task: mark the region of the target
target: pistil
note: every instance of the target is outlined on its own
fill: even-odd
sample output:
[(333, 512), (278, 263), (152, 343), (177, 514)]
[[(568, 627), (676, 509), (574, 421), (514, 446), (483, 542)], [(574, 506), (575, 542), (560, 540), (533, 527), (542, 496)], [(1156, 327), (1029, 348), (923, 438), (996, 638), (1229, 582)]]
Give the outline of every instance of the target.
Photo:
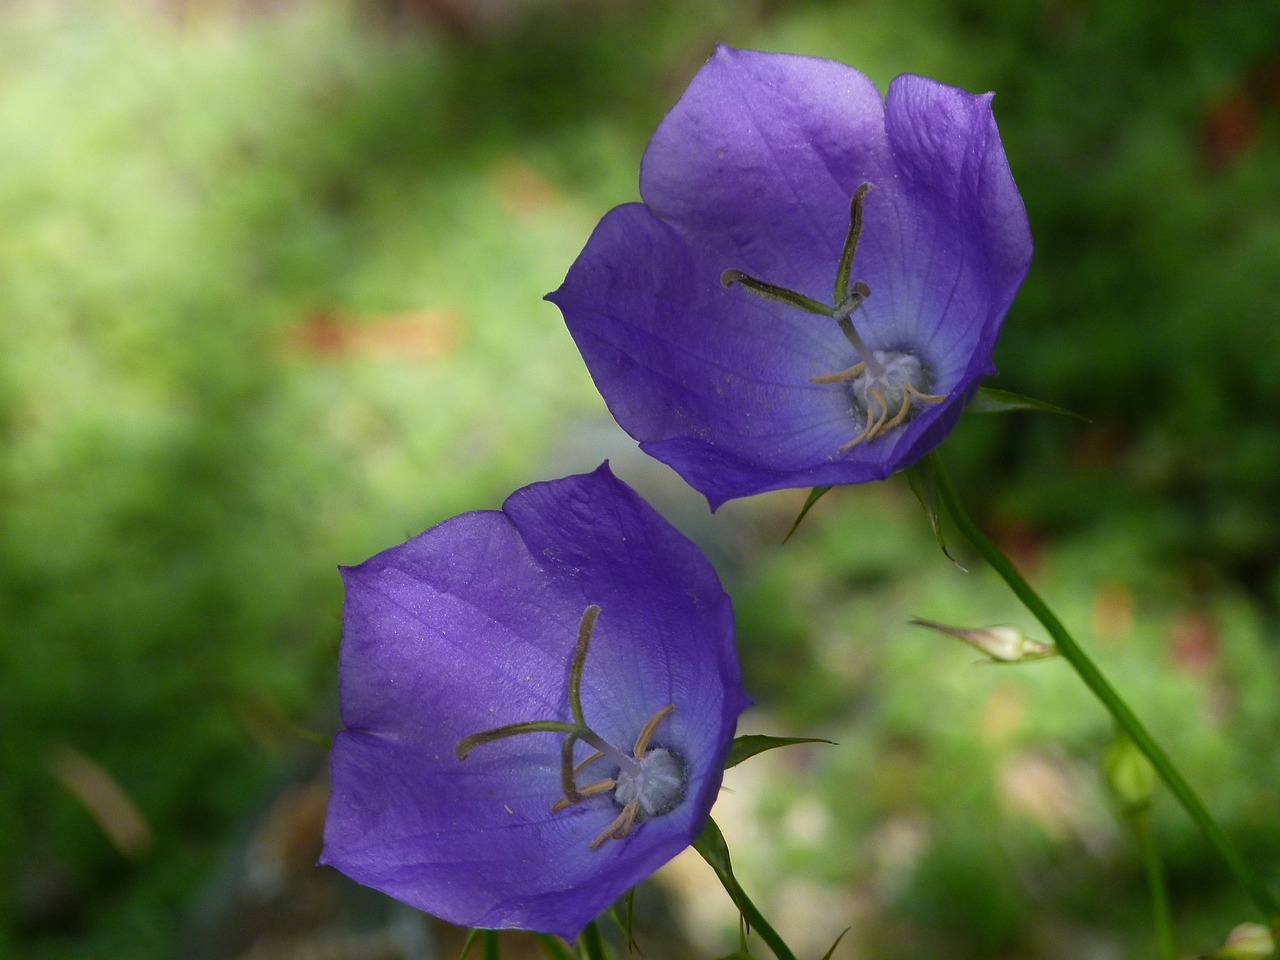
[(856, 405), (866, 423), (854, 439), (838, 448), (839, 454), (885, 434), (909, 420), (917, 406), (942, 402), (947, 396), (926, 393), (932, 376), (920, 360), (908, 351), (874, 351), (861, 336), (853, 321), (854, 314), (871, 294), (870, 288), (864, 281), (852, 279), (852, 268), (862, 230), (864, 200), (873, 185), (864, 182), (854, 191), (850, 206), (850, 224), (837, 267), (832, 301), (836, 306), (829, 306), (797, 292), (750, 276), (739, 270), (726, 270), (720, 279), (725, 286), (739, 284), (752, 293), (766, 299), (834, 319), (858, 358), (858, 363), (842, 371), (811, 377), (810, 382), (816, 384), (850, 383)]
[[(581, 620), (570, 671), (569, 700), (573, 723), (555, 720), (537, 720), (507, 725), (462, 738), (455, 747), (455, 753), (460, 761), (479, 745), (527, 733), (550, 732), (565, 734), (561, 749), (561, 788), (563, 796), (552, 805), (551, 812), (557, 813), (593, 797), (610, 794), (621, 809), (617, 818), (589, 844), (595, 850), (609, 838), (624, 839), (639, 820), (664, 813), (673, 808), (683, 796), (684, 763), (674, 754), (663, 748), (650, 749), (652, 739), (662, 721), (676, 709), (672, 703), (655, 713), (641, 729), (629, 754), (610, 743), (590, 728), (586, 721), (581, 701), (581, 681), (591, 637), (601, 607), (593, 604), (585, 610)], [(614, 776), (600, 779), (581, 787), (577, 785), (578, 775), (599, 760), (607, 760), (618, 768)], [(578, 741), (586, 742), (595, 751), (579, 762), (574, 764), (574, 749)]]

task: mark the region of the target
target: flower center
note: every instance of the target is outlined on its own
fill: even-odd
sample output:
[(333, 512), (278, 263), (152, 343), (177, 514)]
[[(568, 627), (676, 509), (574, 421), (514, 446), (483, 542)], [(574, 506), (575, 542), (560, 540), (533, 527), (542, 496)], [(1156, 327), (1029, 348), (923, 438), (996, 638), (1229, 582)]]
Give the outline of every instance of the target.
[[(683, 800), (686, 779), (684, 763), (677, 754), (663, 747), (650, 748), (650, 741), (662, 721), (675, 710), (675, 705), (667, 705), (652, 716), (640, 731), (630, 753), (608, 742), (586, 724), (581, 701), (581, 679), (592, 632), (600, 607), (592, 604), (583, 614), (571, 668), (569, 690), (570, 707), (575, 722), (541, 720), (512, 724), (468, 736), (458, 742), (454, 751), (460, 762), (478, 745), (526, 733), (551, 732), (566, 734), (561, 749), (561, 790), (564, 795), (550, 808), (553, 814), (593, 797), (611, 793), (613, 801), (620, 810), (613, 822), (590, 843), (594, 850), (608, 839), (624, 839), (637, 822), (670, 812)], [(609, 760), (616, 768), (615, 775), (578, 787), (578, 774), (600, 760)], [(579, 740), (586, 743), (595, 750), (577, 765), (573, 763), (574, 747)]]
[(678, 756), (663, 748), (655, 748), (639, 761), (638, 770), (635, 774), (620, 770), (617, 775), (613, 798), (616, 803), (624, 808), (631, 803), (636, 803), (638, 820), (670, 812), (683, 799), (685, 782), (684, 765)]
[(853, 315), (871, 294), (870, 288), (864, 281), (852, 279), (852, 265), (861, 233), (864, 200), (872, 185), (866, 182), (855, 190), (851, 203), (849, 229), (837, 268), (832, 307), (794, 291), (752, 277), (738, 270), (726, 270), (720, 279), (726, 287), (739, 283), (748, 291), (763, 298), (834, 319), (859, 359), (855, 365), (843, 371), (812, 377), (810, 383), (831, 384), (849, 381), (857, 415), (865, 421), (861, 432), (851, 441), (837, 448), (839, 453), (876, 438), (909, 421), (921, 405), (942, 402), (947, 395), (932, 395), (925, 392), (931, 384), (932, 374), (917, 357), (906, 351), (870, 350), (853, 323)]
[(912, 419), (923, 405), (940, 402), (946, 396), (927, 394), (933, 377), (921, 360), (908, 351), (877, 350), (867, 354), (867, 359), (844, 371), (812, 378), (812, 383), (829, 383), (848, 382), (856, 412), (864, 422), (863, 430), (853, 439), (839, 448), (839, 452), (844, 452), (861, 443), (875, 438)]

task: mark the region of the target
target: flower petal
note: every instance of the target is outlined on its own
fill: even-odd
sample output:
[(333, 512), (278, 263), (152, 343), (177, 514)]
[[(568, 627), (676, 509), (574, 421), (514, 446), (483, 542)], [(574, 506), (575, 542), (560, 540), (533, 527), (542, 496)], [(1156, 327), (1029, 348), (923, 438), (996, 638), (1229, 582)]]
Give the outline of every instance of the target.
[[(511, 495), (501, 512), (479, 512), (456, 518), (343, 573), (348, 588), (340, 669), (344, 730), (334, 739), (332, 788), (322, 862), (437, 916), (461, 925), (528, 929), (573, 937), (616, 898), (690, 843), (700, 830), (714, 801), (738, 714), (747, 704), (735, 655), (730, 603), (701, 552), (602, 466), (593, 474), (533, 485)], [(685, 798), (673, 811), (640, 823), (624, 840), (590, 845), (619, 812), (606, 794), (552, 814), (551, 807), (560, 797), (560, 733), (530, 733), (481, 744), (462, 762), (453, 753), (459, 739), (504, 725), (535, 720), (569, 721), (568, 680), (579, 621), (590, 604), (601, 606), (580, 686), (585, 719), (596, 732), (628, 751), (647, 719), (672, 702), (677, 709), (659, 725), (653, 742), (681, 756), (688, 776)], [(578, 760), (590, 753), (580, 742)]]
[[(719, 48), (655, 132), (641, 166), (642, 203), (618, 207), (604, 218), (551, 300), (557, 304), (612, 414), (648, 453), (670, 465), (717, 506), (724, 500), (775, 489), (861, 482), (885, 477), (915, 462), (945, 438), (983, 378), (993, 373), (992, 352), (1004, 315), (1029, 265), (1031, 245), (1026, 216), (1001, 147), (987, 95), (972, 95), (921, 77), (903, 76), (893, 82), (886, 104), (862, 73), (828, 60)], [(852, 275), (872, 291), (851, 319), (870, 348), (914, 353), (929, 371), (928, 392), (947, 395), (943, 402), (920, 403), (908, 422), (840, 452), (867, 424), (846, 383), (812, 384), (811, 378), (852, 367), (860, 358), (833, 320), (718, 284), (723, 271), (734, 270), (830, 304), (853, 195), (861, 183), (872, 183)]]
[(642, 160), (640, 185), (643, 199), (657, 217), (672, 225), (694, 245), (708, 245), (724, 258), (712, 276), (733, 267), (829, 303), (835, 270), (848, 224), (850, 197), (861, 182), (881, 180), (889, 171), (882, 97), (868, 78), (844, 65), (814, 58), (743, 51), (721, 45), (657, 129)]

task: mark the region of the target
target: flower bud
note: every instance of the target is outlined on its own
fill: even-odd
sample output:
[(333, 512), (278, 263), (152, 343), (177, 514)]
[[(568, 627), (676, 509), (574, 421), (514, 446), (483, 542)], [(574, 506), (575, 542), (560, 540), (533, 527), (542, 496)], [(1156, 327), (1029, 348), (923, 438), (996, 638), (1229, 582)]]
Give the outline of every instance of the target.
[(1107, 749), (1103, 762), (1103, 767), (1110, 789), (1126, 810), (1135, 811), (1147, 808), (1150, 804), (1156, 780), (1155, 770), (1133, 741), (1122, 732), (1118, 732)]
[(1237, 926), (1230, 932), (1224, 944), (1211, 954), (1206, 955), (1205, 960), (1264, 960), (1275, 955), (1276, 945), (1271, 933), (1266, 926), (1256, 923), (1245, 923)]
[(1042, 659), (1056, 655), (1057, 651), (1053, 644), (1033, 640), (1027, 637), (1019, 627), (1012, 625), (999, 625), (971, 629), (949, 626), (917, 618), (909, 622), (914, 625), (925, 627), (956, 638), (974, 647), (989, 657), (992, 662), (1009, 663)]

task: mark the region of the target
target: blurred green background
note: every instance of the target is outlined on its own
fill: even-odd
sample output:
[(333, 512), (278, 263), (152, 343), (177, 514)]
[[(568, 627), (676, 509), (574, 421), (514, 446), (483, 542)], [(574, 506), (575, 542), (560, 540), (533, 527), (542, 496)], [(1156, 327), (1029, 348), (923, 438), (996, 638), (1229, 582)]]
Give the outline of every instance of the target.
[[(709, 549), (736, 600), (754, 731), (828, 736), (841, 746), (767, 754), (732, 772), (718, 815), (749, 889), (808, 957), (849, 926), (836, 958), (1155, 957), (1142, 864), (1098, 772), (1110, 724), (1062, 663), (974, 670), (972, 653), (905, 625), (912, 615), (967, 625), (1030, 621), (971, 557), (966, 575), (941, 558), (906, 486), (896, 482), (830, 493), (785, 548), (777, 547), (804, 494), (781, 493), (726, 507), (715, 517), (663, 467), (645, 462), (609, 421), (555, 309), (545, 302), (605, 209), (636, 197), (638, 160), (651, 131), (717, 42), (840, 58), (884, 84), (903, 71), (998, 94), (994, 107), (1036, 237), (1037, 255), (997, 352), (1002, 386), (1081, 411), (1091, 424), (1024, 414), (964, 421), (946, 452), (973, 509), (1103, 663), (1274, 889), (1280, 886), (1280, 17), (1274, 1), (901, 0), (288, 2), (24, 2), (0, 3), (0, 957), (368, 956), (342, 937), (337, 908), (302, 917), (248, 909), (247, 875), (295, 905), (312, 878), (325, 737), (334, 729), (341, 593), (335, 565), (356, 562), (461, 510), (495, 507), (514, 486), (613, 460), (615, 469)], [(1157, 794), (1154, 811), (1184, 955), (1205, 952), (1251, 911), (1169, 796)], [(734, 948), (734, 919), (708, 873), (681, 859), (655, 885), (647, 957), (708, 957)]]

